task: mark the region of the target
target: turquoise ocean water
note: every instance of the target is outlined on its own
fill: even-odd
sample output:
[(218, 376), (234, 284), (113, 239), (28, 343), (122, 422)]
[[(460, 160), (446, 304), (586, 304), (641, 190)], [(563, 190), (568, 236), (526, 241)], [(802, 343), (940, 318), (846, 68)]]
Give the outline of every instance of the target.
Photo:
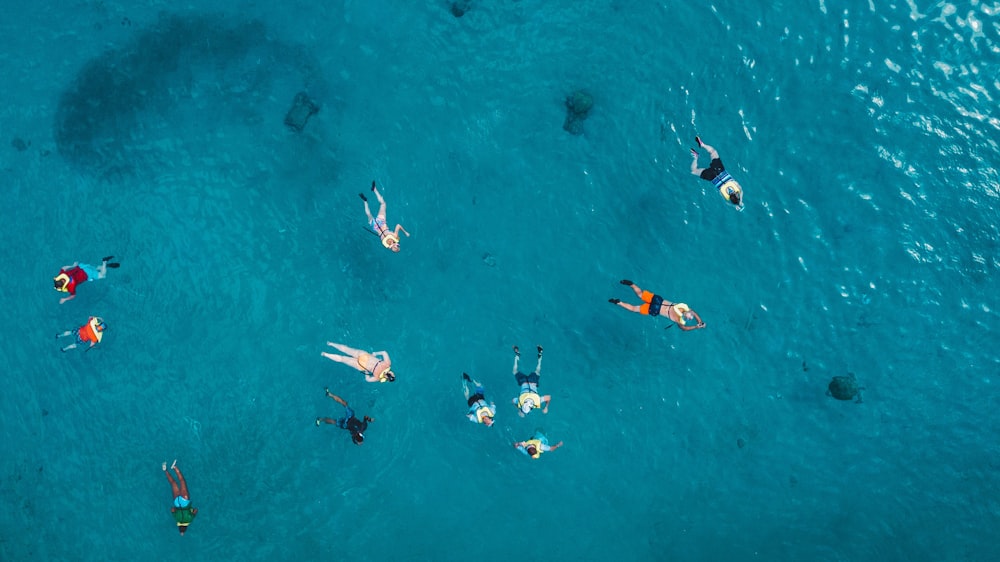
[[(997, 445), (998, 323), (1000, 92), (1000, 3), (675, 2), (472, 0), (458, 19), (445, 1), (132, 3), (89, 1), (9, 4), (1, 21), (2, 124), (4, 307), (0, 409), (0, 560), (1000, 560), (1000, 450)], [(695, 308), (709, 327), (688, 333), (608, 305), (607, 298), (631, 299), (621, 277)], [(695, 134), (716, 147), (746, 191), (746, 209), (737, 213), (688, 169)], [(546, 347), (540, 390), (554, 396), (549, 415), (515, 416), (510, 347), (517, 344), (530, 370), (536, 343)], [(319, 356), (327, 340), (391, 353), (399, 381), (381, 386)], [(374, 178), (383, 186), (391, 226), (400, 221), (412, 234), (394, 256), (366, 232), (358, 195)], [(61, 307), (49, 281), (62, 265), (112, 254), (123, 264)], [(176, 458), (185, 472), (198, 517), (184, 538), (175, 531), (160, 462)], [(375, 419), (359, 448), (344, 431), (312, 421), (341, 412), (322, 392), (326, 385)], [(490, 430), (465, 421), (461, 372), (481, 379), (501, 412)], [(104, 343), (89, 353), (60, 353), (52, 334), (81, 324), (94, 313), (109, 324)], [(580, 137), (562, 130), (565, 96), (581, 88), (596, 99)], [(323, 107), (299, 135), (281, 122), (298, 91), (307, 91)], [(509, 446), (540, 428), (565, 447), (532, 462)], [(850, 372), (866, 387), (861, 405), (825, 396), (829, 378)]]

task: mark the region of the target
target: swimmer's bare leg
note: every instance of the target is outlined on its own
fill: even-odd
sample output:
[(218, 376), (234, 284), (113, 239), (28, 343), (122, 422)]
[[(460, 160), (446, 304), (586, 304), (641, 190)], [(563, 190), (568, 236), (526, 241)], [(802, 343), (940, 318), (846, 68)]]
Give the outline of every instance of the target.
[(632, 289), (636, 296), (641, 299), (643, 290), (639, 286), (626, 279), (624, 279), (619, 282), (624, 285), (628, 285)]
[(537, 348), (537, 363), (534, 372), (536, 375), (540, 375), (541, 367), (542, 366), (543, 350), (542, 346), (538, 345)]
[(180, 495), (186, 499), (189, 499), (189, 495), (184, 477), (180, 469), (176, 465), (176, 460), (172, 467), (175, 471), (180, 485)]
[(327, 341), (327, 344), (348, 355), (355, 358), (365, 352), (362, 350), (352, 348), (345, 345)]
[(325, 392), (327, 397), (332, 399), (342, 405), (348, 408), (348, 403), (340, 397), (330, 392), (330, 390), (326, 387)]
[(386, 203), (384, 199), (373, 182), (372, 190), (375, 194), (379, 202), (380, 206), (378, 213), (378, 217), (385, 220), (386, 216)]
[(370, 211), (370, 210), (367, 199), (364, 199), (364, 204), (365, 212), (369, 222), (373, 221), (374, 219)]
[(519, 371), (518, 367), (518, 363), (520, 355), (519, 354), (519, 350), (517, 346), (512, 346), (515, 354), (512, 372), (515, 376)]
[(171, 485), (173, 498), (175, 498), (181, 494), (179, 486), (170, 473), (165, 467), (166, 463), (164, 461), (164, 472), (167, 478)]
[(719, 154), (715, 148), (701, 141), (700, 146), (707, 150), (711, 159), (715, 159), (719, 158)]
[(694, 175), (699, 176), (705, 169), (698, 166), (699, 155), (697, 151), (691, 148), (691, 152), (693, 159), (691, 165), (691, 173)]

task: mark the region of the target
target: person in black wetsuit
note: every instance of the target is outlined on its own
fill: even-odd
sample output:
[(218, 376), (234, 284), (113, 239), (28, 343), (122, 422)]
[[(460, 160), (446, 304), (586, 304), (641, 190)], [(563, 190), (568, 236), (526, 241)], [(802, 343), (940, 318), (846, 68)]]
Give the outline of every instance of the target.
[(620, 284), (629, 286), (644, 304), (640, 305), (632, 305), (615, 298), (609, 299), (609, 302), (633, 312), (651, 316), (666, 316), (677, 324), (681, 329), (686, 331), (704, 328), (705, 324), (697, 313), (684, 303), (676, 303), (665, 300), (663, 297), (642, 289), (629, 280), (623, 279)]
[(737, 181), (726, 171), (717, 151), (713, 147), (702, 142), (701, 138), (696, 136), (695, 139), (698, 145), (708, 151), (711, 161), (708, 168), (698, 168), (699, 152), (692, 148), (691, 152), (693, 159), (691, 166), (691, 173), (703, 179), (712, 183), (722, 196), (739, 210), (743, 209), (743, 190)]
[(352, 437), (352, 442), (357, 445), (361, 445), (364, 440), (364, 432), (367, 429), (368, 423), (374, 420), (366, 415), (361, 419), (356, 418), (353, 410), (344, 399), (331, 393), (327, 387), (325, 390), (326, 396), (332, 399), (345, 407), (345, 412), (344, 417), (335, 420), (329, 417), (323, 418), (316, 418), (315, 424), (318, 426), (322, 423), (337, 425), (337, 426), (350, 432)]

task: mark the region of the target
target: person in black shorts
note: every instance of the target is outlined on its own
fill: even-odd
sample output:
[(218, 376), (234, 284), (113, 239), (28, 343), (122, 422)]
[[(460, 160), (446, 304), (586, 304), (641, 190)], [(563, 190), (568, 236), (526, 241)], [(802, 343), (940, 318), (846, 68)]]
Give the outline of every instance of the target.
[(739, 210), (743, 210), (743, 191), (738, 182), (726, 171), (717, 151), (713, 147), (702, 142), (701, 138), (696, 136), (695, 139), (699, 147), (706, 149), (709, 153), (711, 160), (708, 168), (698, 168), (699, 152), (692, 147), (691, 152), (693, 159), (691, 166), (691, 173), (703, 179), (712, 182), (721, 195)]
[(366, 415), (360, 420), (355, 417), (353, 409), (349, 407), (348, 403), (340, 397), (331, 393), (327, 387), (325, 390), (326, 396), (332, 399), (345, 407), (345, 412), (344, 417), (335, 420), (331, 418), (317, 418), (315, 422), (317, 427), (322, 423), (337, 425), (340, 428), (348, 430), (351, 434), (353, 443), (360, 446), (364, 440), (364, 432), (367, 429), (368, 423), (374, 420)]

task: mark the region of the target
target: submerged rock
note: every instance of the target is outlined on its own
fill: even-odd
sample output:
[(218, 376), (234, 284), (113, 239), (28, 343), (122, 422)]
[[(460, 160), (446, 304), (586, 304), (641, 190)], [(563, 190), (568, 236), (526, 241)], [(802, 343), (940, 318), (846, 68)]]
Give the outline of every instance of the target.
[(594, 101), (592, 96), (584, 90), (579, 90), (574, 92), (566, 98), (566, 105), (569, 112), (584, 120), (593, 106)]
[(11, 145), (12, 147), (21, 152), (25, 151), (30, 145), (30, 141), (26, 141), (18, 137), (12, 138)]
[(593, 97), (584, 90), (578, 90), (567, 96), (565, 103), (567, 112), (563, 127), (568, 132), (574, 135), (578, 135), (583, 134), (583, 126), (582, 121), (586, 119), (594, 103)]
[(472, 5), (471, 0), (457, 0), (450, 3), (450, 12), (454, 17), (459, 18), (461, 17), (471, 9)]
[(292, 106), (287, 113), (285, 117), (284, 123), (295, 132), (301, 132), (311, 116), (315, 114), (319, 111), (319, 106), (313, 102), (305, 92), (299, 92), (294, 98)]
[(828, 386), (827, 395), (839, 400), (845, 401), (855, 399), (858, 403), (862, 402), (861, 390), (865, 387), (859, 387), (854, 373), (848, 373), (848, 376), (839, 376), (833, 377)]

